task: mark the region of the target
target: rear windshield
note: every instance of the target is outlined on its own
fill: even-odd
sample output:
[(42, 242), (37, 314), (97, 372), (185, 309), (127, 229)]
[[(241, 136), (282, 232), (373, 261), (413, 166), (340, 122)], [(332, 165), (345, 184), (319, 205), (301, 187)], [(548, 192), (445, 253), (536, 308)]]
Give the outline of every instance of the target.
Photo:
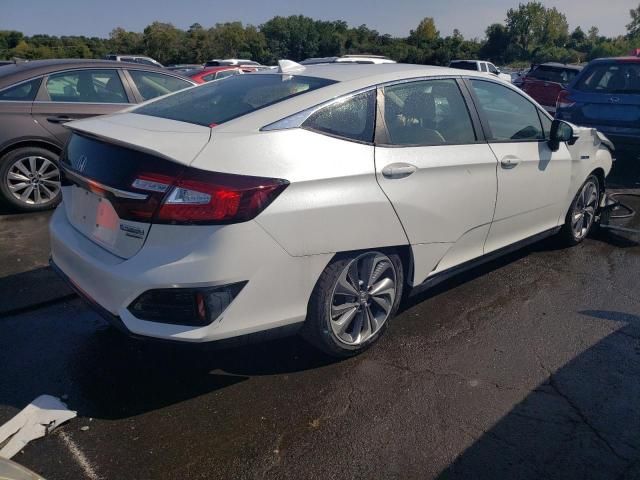
[(557, 83), (565, 85), (571, 82), (576, 77), (580, 70), (546, 66), (538, 66), (528, 74), (529, 77), (544, 81)]
[(233, 76), (180, 92), (136, 109), (135, 113), (159, 117), (207, 126), (219, 124), (295, 96), (335, 83), (335, 81), (320, 78), (279, 74), (251, 74)]
[(596, 63), (588, 67), (575, 86), (576, 89), (584, 92), (605, 93), (630, 93), (635, 94), (640, 93), (640, 62), (636, 63), (621, 63)]
[(478, 65), (476, 62), (466, 61), (455, 61), (450, 63), (450, 68), (462, 69), (465, 70), (478, 71)]

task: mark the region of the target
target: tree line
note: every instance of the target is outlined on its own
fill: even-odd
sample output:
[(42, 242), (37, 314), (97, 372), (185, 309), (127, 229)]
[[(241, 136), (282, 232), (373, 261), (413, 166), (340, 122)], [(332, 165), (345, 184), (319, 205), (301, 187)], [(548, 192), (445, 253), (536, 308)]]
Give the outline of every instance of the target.
[(101, 58), (110, 53), (141, 54), (151, 56), (164, 64), (179, 63), (201, 63), (213, 58), (249, 58), (269, 65), (280, 59), (302, 60), (306, 58), (362, 53), (384, 55), (400, 62), (443, 65), (456, 58), (483, 58), (502, 65), (552, 61), (568, 63), (584, 62), (598, 57), (624, 55), (634, 48), (640, 48), (640, 6), (631, 10), (626, 32), (614, 37), (601, 36), (595, 25), (585, 32), (580, 26), (571, 31), (565, 15), (555, 8), (547, 8), (540, 2), (532, 1), (508, 10), (504, 22), (488, 26), (483, 39), (466, 39), (456, 28), (451, 35), (441, 36), (433, 17), (426, 17), (405, 37), (393, 37), (365, 26), (351, 27), (344, 21), (322, 21), (299, 15), (285, 17), (276, 16), (258, 27), (237, 22), (218, 23), (209, 29), (196, 22), (184, 31), (169, 23), (153, 22), (141, 32), (128, 31), (119, 27), (112, 30), (108, 38), (78, 36), (26, 35), (17, 31), (0, 31), (0, 58), (42, 59), (47, 58)]

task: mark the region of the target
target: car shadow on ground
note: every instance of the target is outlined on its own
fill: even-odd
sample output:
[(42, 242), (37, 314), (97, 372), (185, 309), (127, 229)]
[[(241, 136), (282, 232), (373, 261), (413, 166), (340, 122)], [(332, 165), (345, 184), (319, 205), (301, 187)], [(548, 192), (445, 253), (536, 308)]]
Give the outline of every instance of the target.
[(565, 479), (573, 478), (630, 479), (640, 478), (640, 412), (636, 406), (640, 395), (640, 384), (637, 380), (640, 369), (640, 317), (622, 312), (592, 310), (579, 312), (587, 318), (594, 318), (609, 322), (617, 329), (556, 371), (550, 371), (538, 354), (539, 368), (549, 371), (547, 380), (534, 389), (519, 403), (459, 456), (439, 475), (439, 479)]

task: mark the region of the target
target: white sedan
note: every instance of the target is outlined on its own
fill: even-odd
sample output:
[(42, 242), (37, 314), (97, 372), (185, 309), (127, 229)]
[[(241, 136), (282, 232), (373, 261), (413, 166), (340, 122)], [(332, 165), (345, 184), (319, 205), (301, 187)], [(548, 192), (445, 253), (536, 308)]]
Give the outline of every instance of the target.
[(63, 200), (51, 220), (52, 264), (73, 286), (113, 323), (132, 335), (189, 342), (213, 341), (261, 332), (299, 329), (306, 339), (330, 355), (345, 356), (360, 352), (378, 339), (397, 310), (404, 293), (415, 292), (511, 250), (556, 233), (567, 245), (581, 243), (594, 223), (612, 161), (610, 141), (596, 131), (555, 121), (528, 96), (505, 82), (481, 73), (426, 66), (395, 64), (367, 65), (356, 64), (300, 65), (283, 60), (279, 69), (233, 77), (173, 94), (122, 113), (70, 123), (73, 134), (62, 156)]

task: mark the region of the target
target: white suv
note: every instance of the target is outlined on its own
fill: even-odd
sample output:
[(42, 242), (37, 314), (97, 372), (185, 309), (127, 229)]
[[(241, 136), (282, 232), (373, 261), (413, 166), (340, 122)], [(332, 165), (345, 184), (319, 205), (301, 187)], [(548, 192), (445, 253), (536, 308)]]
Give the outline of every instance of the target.
[(418, 291), (507, 251), (556, 233), (569, 245), (583, 241), (594, 222), (611, 164), (610, 142), (596, 131), (553, 120), (540, 106), (516, 88), (476, 72), (414, 65), (302, 65), (284, 61), (280, 69), (237, 76), (188, 89), (123, 113), (70, 123), (73, 134), (62, 156), (63, 200), (51, 220), (52, 262), (55, 268), (112, 322), (131, 334), (190, 342), (211, 341), (284, 327), (300, 328), (306, 338), (329, 354), (341, 356), (357, 353), (375, 341), (384, 331), (405, 293)]
[(491, 62), (475, 60), (454, 60), (450, 62), (449, 67), (452, 68), (482, 72), (492, 74), (505, 81), (512, 83), (511, 75), (502, 72), (493, 64)]

